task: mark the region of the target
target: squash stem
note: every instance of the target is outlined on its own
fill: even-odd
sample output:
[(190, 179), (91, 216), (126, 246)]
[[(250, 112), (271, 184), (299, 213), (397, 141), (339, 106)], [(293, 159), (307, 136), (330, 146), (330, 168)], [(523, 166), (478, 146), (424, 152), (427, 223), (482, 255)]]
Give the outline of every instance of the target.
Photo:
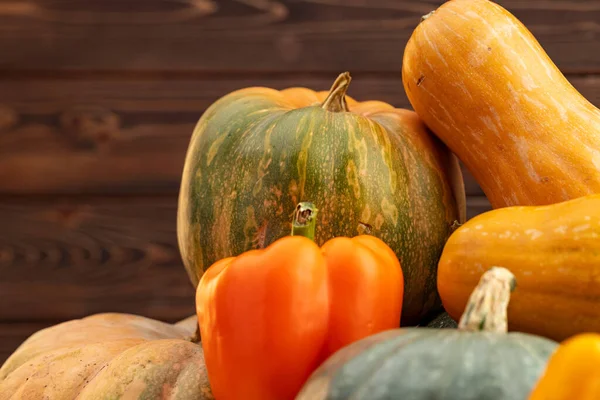
[(189, 341), (195, 344), (197, 344), (201, 343), (201, 336), (199, 324), (198, 326), (197, 324), (195, 333), (192, 336), (188, 338)]
[(346, 100), (346, 93), (350, 84), (351, 78), (349, 72), (344, 72), (337, 77), (331, 88), (327, 97), (324, 101), (321, 106), (325, 110), (333, 112), (348, 112), (349, 110)]
[(311, 202), (302, 202), (297, 205), (293, 218), (291, 236), (303, 236), (314, 241), (316, 224), (316, 218), (318, 210)]
[(427, 14), (422, 16), (421, 18), (421, 22), (425, 21), (427, 19), (432, 16), (435, 12), (435, 10)]
[(513, 274), (507, 269), (500, 267), (493, 267), (485, 272), (470, 297), (464, 312), (458, 324), (458, 329), (466, 331), (475, 331), (498, 332), (505, 333), (508, 331), (507, 320), (507, 309), (510, 298), (510, 293), (516, 288), (516, 280)]

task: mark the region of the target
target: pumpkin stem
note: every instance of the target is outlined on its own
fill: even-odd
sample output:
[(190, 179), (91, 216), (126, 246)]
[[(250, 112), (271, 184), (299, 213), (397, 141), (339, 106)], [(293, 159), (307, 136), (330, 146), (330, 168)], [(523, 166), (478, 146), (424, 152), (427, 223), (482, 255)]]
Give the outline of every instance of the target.
[(297, 205), (294, 215), (291, 234), (293, 236), (304, 236), (313, 241), (315, 236), (316, 218), (318, 210), (311, 202), (302, 202)]
[(516, 284), (516, 280), (513, 274), (507, 269), (500, 267), (493, 267), (485, 272), (470, 297), (464, 312), (458, 324), (458, 329), (466, 331), (507, 332), (508, 328), (507, 323), (507, 309), (510, 298), (510, 294), (515, 288)]
[(197, 344), (201, 343), (201, 336), (199, 324), (198, 326), (197, 324), (195, 333), (190, 337), (187, 339), (192, 343)]
[(348, 112), (349, 110), (348, 106), (346, 102), (346, 93), (348, 89), (351, 79), (349, 72), (344, 72), (338, 76), (333, 84), (327, 97), (324, 101), (321, 106), (325, 110), (333, 112)]

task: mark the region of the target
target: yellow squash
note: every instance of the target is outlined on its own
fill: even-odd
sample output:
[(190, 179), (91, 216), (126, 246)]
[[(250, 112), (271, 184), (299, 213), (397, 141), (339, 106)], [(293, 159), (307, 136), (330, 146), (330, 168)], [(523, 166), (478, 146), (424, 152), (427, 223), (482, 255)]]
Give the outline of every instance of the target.
[(463, 312), (469, 296), (483, 273), (492, 266), (501, 266), (507, 268), (515, 275), (519, 288), (511, 299), (508, 311), (509, 329), (540, 335), (559, 341), (582, 332), (600, 332), (600, 195), (591, 195), (547, 206), (515, 206), (493, 210), (472, 218), (453, 233), (444, 247), (438, 270), (438, 288), (444, 307), (456, 321)]
[(544, 373), (531, 394), (528, 400), (600, 400), (600, 334), (592, 333), (587, 333), (575, 336), (565, 341), (551, 357)]

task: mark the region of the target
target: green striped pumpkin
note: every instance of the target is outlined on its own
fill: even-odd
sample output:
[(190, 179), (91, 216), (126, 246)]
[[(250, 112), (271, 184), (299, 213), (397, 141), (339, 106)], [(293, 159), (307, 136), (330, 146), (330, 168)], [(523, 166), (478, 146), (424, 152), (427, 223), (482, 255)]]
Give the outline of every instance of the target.
[(318, 92), (305, 88), (292, 88), (280, 91), (261, 87), (247, 88), (230, 93), (217, 101), (203, 114), (194, 131), (185, 161), (178, 208), (178, 239), (183, 261), (192, 281), (196, 286), (204, 271), (217, 260), (256, 248), (262, 248), (290, 232), (291, 216), (298, 202), (311, 201), (321, 210), (315, 239), (318, 245), (335, 236), (355, 236), (365, 229), (387, 243), (396, 253), (401, 262), (405, 279), (403, 323), (416, 323), (430, 311), (440, 307), (436, 286), (437, 261), (456, 221), (464, 221), (465, 205), (462, 178), (456, 159), (443, 144), (430, 134), (414, 112), (395, 108), (380, 101), (358, 102), (346, 95), (351, 75), (342, 73), (328, 92)]

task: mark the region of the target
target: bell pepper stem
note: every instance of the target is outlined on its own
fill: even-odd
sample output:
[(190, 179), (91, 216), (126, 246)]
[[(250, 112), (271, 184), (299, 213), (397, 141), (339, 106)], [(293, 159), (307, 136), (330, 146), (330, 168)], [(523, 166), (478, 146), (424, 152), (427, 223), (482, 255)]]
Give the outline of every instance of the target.
[(516, 288), (516, 280), (513, 274), (508, 270), (502, 267), (493, 267), (483, 274), (477, 286), (472, 293), (458, 325), (458, 329), (466, 331), (476, 331), (497, 332), (506, 333), (508, 329), (507, 316), (507, 309), (510, 298), (510, 293)]
[(296, 207), (292, 224), (291, 236), (303, 236), (314, 241), (315, 236), (316, 220), (318, 210), (315, 205), (309, 202), (301, 202)]

